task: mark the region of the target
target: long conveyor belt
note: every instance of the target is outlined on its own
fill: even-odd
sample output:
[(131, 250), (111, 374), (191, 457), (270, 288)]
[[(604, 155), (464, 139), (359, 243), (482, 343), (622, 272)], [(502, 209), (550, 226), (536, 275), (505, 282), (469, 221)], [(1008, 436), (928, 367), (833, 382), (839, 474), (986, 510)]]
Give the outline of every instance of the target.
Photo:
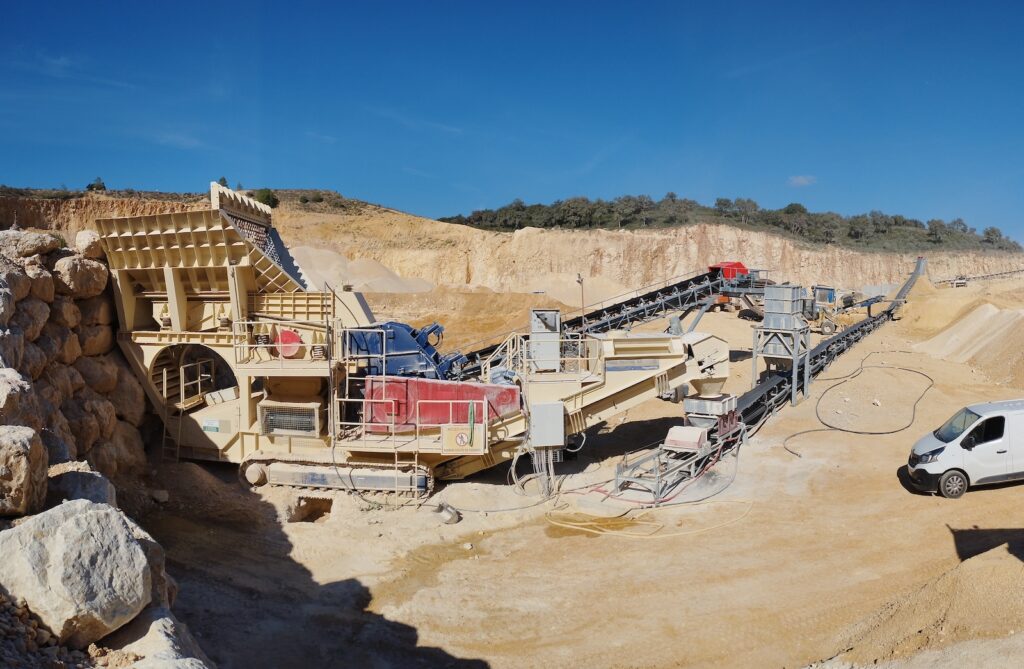
[[(753, 277), (745, 277), (729, 280), (723, 278), (721, 270), (716, 269), (706, 273), (684, 279), (591, 311), (563, 323), (564, 333), (600, 333), (623, 328), (652, 320), (670, 312), (687, 311), (698, 307), (702, 301), (726, 289), (742, 291), (754, 282)], [(461, 380), (477, 377), (480, 373), (482, 364), (501, 344), (495, 344), (467, 354), (468, 362), (453, 372), (451, 378)]]
[[(834, 336), (819, 343), (810, 353), (810, 377), (814, 378), (840, 356), (869, 334), (894, 318), (917, 280), (925, 271), (925, 260), (919, 257), (915, 269), (887, 308), (876, 315), (865, 319)], [(749, 426), (758, 425), (767, 414), (784, 405), (790, 398), (791, 384), (795, 382), (789, 373), (775, 372), (766, 377), (759, 385), (738, 398), (737, 407), (742, 422)], [(803, 390), (803, 375), (798, 375), (795, 381), (799, 390)]]

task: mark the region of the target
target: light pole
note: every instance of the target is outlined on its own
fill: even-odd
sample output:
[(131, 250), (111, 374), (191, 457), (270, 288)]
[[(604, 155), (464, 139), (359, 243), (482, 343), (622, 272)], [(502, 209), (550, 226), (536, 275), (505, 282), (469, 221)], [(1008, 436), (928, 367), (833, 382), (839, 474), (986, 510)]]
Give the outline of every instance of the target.
[(584, 287), (584, 280), (581, 274), (577, 272), (576, 282), (580, 285), (581, 301), (581, 322), (585, 328), (585, 310)]

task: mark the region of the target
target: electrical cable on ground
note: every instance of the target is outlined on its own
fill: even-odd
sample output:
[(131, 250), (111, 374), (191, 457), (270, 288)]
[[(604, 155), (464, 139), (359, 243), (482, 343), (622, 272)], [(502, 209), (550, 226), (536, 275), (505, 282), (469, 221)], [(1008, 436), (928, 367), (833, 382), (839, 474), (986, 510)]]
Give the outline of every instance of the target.
[[(872, 351), (863, 357), (858, 367), (847, 375), (821, 380), (838, 382), (824, 390), (818, 398), (815, 404), (815, 417), (823, 427), (805, 430), (791, 434), (783, 440), (782, 445), (786, 451), (798, 457), (803, 457), (801, 453), (789, 448), (788, 442), (796, 437), (812, 433), (835, 431), (864, 436), (878, 436), (896, 434), (911, 428), (916, 420), (916, 414), (918, 406), (928, 392), (935, 384), (934, 379), (926, 373), (910, 368), (883, 364), (877, 365), (865, 365), (866, 360), (873, 355), (883, 353), (912, 353), (908, 351)], [(857, 378), (867, 369), (876, 369), (874, 368), (901, 371), (917, 375), (926, 379), (928, 384), (915, 400), (911, 408), (911, 414), (909, 422), (901, 427), (887, 430), (857, 430), (833, 424), (825, 420), (821, 414), (821, 404), (827, 394), (836, 388)]]

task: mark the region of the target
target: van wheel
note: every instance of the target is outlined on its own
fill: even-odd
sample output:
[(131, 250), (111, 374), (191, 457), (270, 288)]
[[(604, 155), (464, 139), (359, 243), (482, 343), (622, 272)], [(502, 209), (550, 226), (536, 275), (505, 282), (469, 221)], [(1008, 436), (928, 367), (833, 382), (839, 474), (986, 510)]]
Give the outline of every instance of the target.
[(956, 499), (961, 497), (966, 491), (968, 487), (968, 483), (966, 475), (957, 470), (949, 470), (940, 477), (938, 484), (938, 492), (944, 497), (950, 499)]

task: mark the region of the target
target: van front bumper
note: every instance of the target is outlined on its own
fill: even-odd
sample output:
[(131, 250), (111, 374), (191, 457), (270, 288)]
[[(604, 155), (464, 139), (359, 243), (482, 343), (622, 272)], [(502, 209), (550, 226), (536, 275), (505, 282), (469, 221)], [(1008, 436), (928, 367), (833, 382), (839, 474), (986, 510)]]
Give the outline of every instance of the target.
[(908, 467), (908, 471), (911, 484), (920, 491), (932, 492), (937, 491), (938, 481), (942, 474), (932, 473), (922, 469), (916, 469), (912, 467)]

